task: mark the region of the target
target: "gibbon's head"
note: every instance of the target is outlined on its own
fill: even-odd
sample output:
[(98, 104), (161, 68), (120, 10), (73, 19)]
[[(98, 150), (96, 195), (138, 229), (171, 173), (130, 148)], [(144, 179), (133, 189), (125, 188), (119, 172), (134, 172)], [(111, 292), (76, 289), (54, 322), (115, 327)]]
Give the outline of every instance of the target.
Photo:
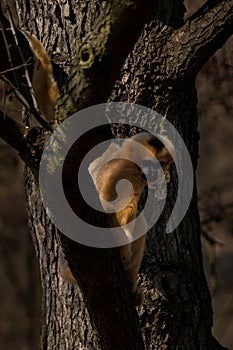
[[(158, 161), (165, 172), (168, 169), (170, 165), (174, 160), (173, 158), (175, 155), (174, 147), (166, 136), (161, 136), (160, 139), (151, 134), (146, 132), (142, 132), (133, 136), (123, 143), (123, 147), (124, 151), (132, 160), (134, 159), (138, 161), (143, 163), (147, 161), (155, 162)], [(135, 142), (127, 142), (131, 140), (135, 141), (142, 145), (136, 146)]]

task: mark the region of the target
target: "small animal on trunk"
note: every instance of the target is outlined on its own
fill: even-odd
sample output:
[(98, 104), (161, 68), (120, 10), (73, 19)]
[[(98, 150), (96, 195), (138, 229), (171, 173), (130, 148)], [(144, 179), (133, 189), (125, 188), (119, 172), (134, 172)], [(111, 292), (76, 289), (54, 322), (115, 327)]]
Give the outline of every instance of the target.
[[(133, 224), (124, 229), (124, 226), (136, 218), (138, 210), (138, 203), (144, 189), (148, 184), (147, 179), (141, 168), (144, 164), (152, 163), (152, 166), (159, 162), (164, 172), (168, 171), (170, 165), (174, 160), (165, 145), (156, 137), (149, 133), (142, 132), (124, 141), (120, 147), (113, 143), (108, 148), (101, 157), (97, 158), (89, 167), (89, 171), (92, 177), (104, 209), (114, 209), (114, 204), (117, 197), (117, 184), (122, 179), (130, 181), (133, 187), (133, 192), (131, 197), (126, 206), (119, 210), (117, 209), (113, 212), (107, 214), (107, 223), (109, 228), (122, 227), (126, 236), (132, 241), (135, 226)], [(143, 294), (141, 290), (137, 285), (138, 272), (140, 267), (145, 247), (145, 240), (146, 236), (144, 233), (142, 236), (125, 245), (118, 247), (119, 252), (125, 273), (131, 283), (131, 290), (135, 297), (135, 304), (137, 305), (141, 303), (143, 299)], [(147, 222), (141, 214), (137, 224), (143, 233), (147, 231)], [(165, 144), (171, 144), (165, 136), (160, 138), (165, 140)]]

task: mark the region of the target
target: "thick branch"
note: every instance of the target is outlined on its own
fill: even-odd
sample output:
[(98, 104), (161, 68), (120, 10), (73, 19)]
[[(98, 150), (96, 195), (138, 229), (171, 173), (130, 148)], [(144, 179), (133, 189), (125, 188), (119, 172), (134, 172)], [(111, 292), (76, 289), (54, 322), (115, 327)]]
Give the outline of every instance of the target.
[(21, 158), (27, 165), (38, 179), (38, 166), (34, 158), (34, 155), (28, 143), (27, 139), (25, 135), (25, 130), (23, 126), (12, 119), (6, 115), (0, 110), (0, 137), (16, 150)]
[(69, 92), (61, 100), (59, 104), (69, 106), (68, 114), (70, 114), (89, 106), (99, 103), (106, 102), (120, 71), (125, 59), (137, 40), (146, 21), (151, 15), (154, 4), (149, 1), (138, 0), (131, 1), (125, 0), (123, 1), (115, 0), (107, 6), (105, 11), (99, 18), (93, 31), (86, 36), (81, 45), (78, 51), (78, 57), (73, 68), (66, 92)]
[(226, 41), (233, 33), (233, 0), (224, 1), (216, 0), (209, 1), (190, 18), (186, 22), (184, 26), (174, 33), (171, 40), (176, 42), (176, 46), (174, 56), (177, 60), (177, 65), (175, 66), (180, 68), (173, 73), (177, 76), (195, 76), (212, 55), (220, 48), (221, 48)]
[(19, 152), (19, 153), (23, 152), (25, 147), (26, 147), (27, 142), (23, 132), (23, 126), (18, 123), (6, 115), (1, 111), (0, 112), (0, 137)]

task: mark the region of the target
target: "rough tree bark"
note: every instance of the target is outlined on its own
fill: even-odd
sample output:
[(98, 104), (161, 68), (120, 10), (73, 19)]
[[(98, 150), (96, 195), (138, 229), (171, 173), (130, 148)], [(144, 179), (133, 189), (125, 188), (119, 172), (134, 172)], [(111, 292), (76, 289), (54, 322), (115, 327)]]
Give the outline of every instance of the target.
[[(168, 118), (183, 137), (191, 155), (194, 169), (197, 167), (198, 143), (195, 78), (199, 70), (208, 59), (227, 39), (233, 33), (233, 1), (210, 1), (184, 24), (183, 17), (185, 9), (182, 1), (132, 2), (122, 1), (120, 7), (117, 1), (109, 2), (98, 1), (82, 2), (57, 0), (51, 3), (44, 0), (33, 1), (16, 0), (20, 25), (36, 35), (44, 44), (56, 64), (55, 74), (62, 88), (57, 110), (57, 119), (63, 119), (84, 107), (110, 100), (138, 103), (154, 109)], [(196, 192), (195, 188), (190, 207), (184, 219), (175, 231), (170, 234), (164, 233), (166, 223), (173, 206), (177, 184), (176, 176), (169, 188), (169, 194), (164, 214), (148, 236), (148, 245), (141, 271), (140, 282), (145, 292), (145, 302), (136, 314), (126, 281), (122, 275), (115, 250), (104, 250), (84, 247), (61, 236), (64, 251), (72, 271), (80, 284), (76, 289), (61, 279), (59, 271), (59, 257), (61, 251), (56, 230), (46, 215), (38, 191), (31, 174), (27, 172), (26, 184), (28, 203), (29, 221), (41, 270), (43, 302), (41, 349), (214, 349), (223, 349), (211, 335), (212, 318), (211, 300), (203, 270)], [(5, 135), (5, 139), (17, 149), (31, 168), (38, 166), (29, 162), (32, 153), (24, 154), (27, 145), (23, 142), (19, 145)], [(82, 141), (78, 156), (78, 162), (88, 149), (89, 142), (98, 143), (101, 138), (107, 138), (108, 129), (105, 134)], [(132, 131), (119, 128), (115, 131), (120, 135)], [(5, 127), (7, 119), (0, 118), (0, 124)], [(107, 49), (103, 55), (103, 46)], [(125, 123), (131, 122), (125, 117)], [(145, 120), (145, 126), (151, 121)], [(107, 28), (112, 30), (109, 35)]]

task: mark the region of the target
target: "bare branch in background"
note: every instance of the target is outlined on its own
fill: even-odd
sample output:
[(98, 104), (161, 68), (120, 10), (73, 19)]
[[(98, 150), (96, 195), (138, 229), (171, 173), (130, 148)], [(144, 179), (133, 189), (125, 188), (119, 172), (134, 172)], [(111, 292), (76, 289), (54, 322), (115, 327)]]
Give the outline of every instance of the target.
[[(179, 43), (176, 47), (174, 54), (177, 58), (177, 62), (182, 66), (178, 73), (181, 77), (187, 73), (194, 77), (208, 60), (225, 42), (233, 33), (233, 0), (224, 1), (218, 0), (210, 0), (205, 3), (203, 7), (187, 20), (183, 27), (178, 30), (172, 35), (171, 40), (175, 41)], [(224, 19), (224, 27), (222, 24)], [(185, 52), (185, 56), (181, 53)]]
[[(208, 257), (210, 280), (210, 290), (213, 296), (219, 286), (218, 283), (218, 277), (216, 269), (216, 246), (224, 246), (220, 236), (216, 230), (215, 224), (233, 221), (233, 203), (232, 198), (228, 199), (226, 195), (231, 189), (231, 184), (227, 183), (226, 182), (225, 187), (212, 187), (208, 190), (202, 193), (199, 198), (199, 208), (201, 220), (201, 232), (202, 236), (209, 245), (208, 249)], [(213, 237), (213, 235), (218, 237), (217, 239)]]
[(232, 199), (227, 198), (226, 193), (230, 193), (229, 192), (231, 188), (231, 184), (225, 183), (225, 186), (217, 187), (215, 186), (200, 194), (199, 199), (199, 207), (201, 219), (201, 224), (203, 229), (206, 228), (210, 228), (213, 223), (226, 222), (232, 220), (233, 216), (233, 203)]
[(17, 98), (20, 102), (37, 120), (45, 128), (52, 131), (52, 127), (42, 116), (38, 109), (37, 102), (34, 95), (31, 83), (30, 75), (32, 68), (33, 56), (27, 40), (21, 32), (15, 28), (10, 9), (7, 3), (5, 6), (9, 20), (5, 17), (1, 4), (0, 7), (0, 47), (2, 58), (1, 68), (3, 68), (0, 74), (0, 79), (2, 80), (11, 86)]

